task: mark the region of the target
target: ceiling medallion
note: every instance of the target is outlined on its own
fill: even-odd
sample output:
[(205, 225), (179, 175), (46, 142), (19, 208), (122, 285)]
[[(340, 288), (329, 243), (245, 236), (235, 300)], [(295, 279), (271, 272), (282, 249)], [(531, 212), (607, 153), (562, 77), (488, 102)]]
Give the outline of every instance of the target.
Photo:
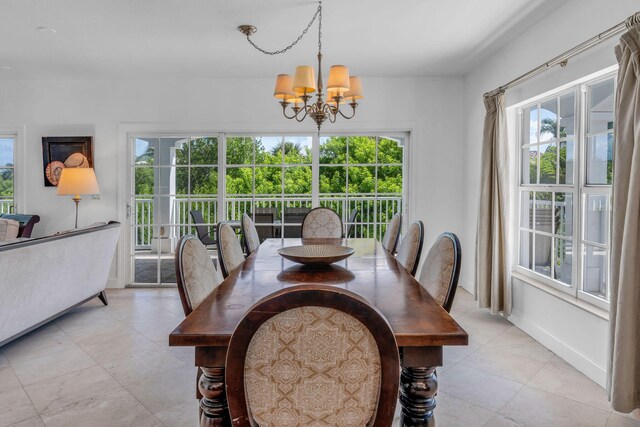
[[(317, 125), (319, 133), (322, 124), (328, 119), (333, 124), (339, 115), (346, 119), (354, 118), (358, 100), (363, 98), (362, 85), (360, 77), (350, 76), (348, 68), (343, 65), (331, 65), (327, 86), (327, 101), (324, 100), (321, 63), (322, 59), (322, 2), (320, 1), (316, 13), (298, 38), (288, 46), (278, 51), (268, 51), (259, 47), (251, 40), (251, 36), (258, 30), (254, 25), (241, 25), (237, 29), (244, 34), (251, 45), (262, 53), (269, 55), (276, 55), (281, 54), (292, 48), (302, 39), (314, 22), (318, 18), (318, 52), (317, 57), (318, 63), (317, 72), (318, 76), (316, 83), (313, 67), (308, 65), (297, 66), (294, 77), (288, 74), (278, 74), (273, 97), (279, 99), (285, 117), (301, 122), (307, 117), (311, 117)], [(346, 116), (340, 108), (346, 103), (351, 107), (351, 112)], [(311, 101), (312, 93), (317, 91), (315, 100)]]

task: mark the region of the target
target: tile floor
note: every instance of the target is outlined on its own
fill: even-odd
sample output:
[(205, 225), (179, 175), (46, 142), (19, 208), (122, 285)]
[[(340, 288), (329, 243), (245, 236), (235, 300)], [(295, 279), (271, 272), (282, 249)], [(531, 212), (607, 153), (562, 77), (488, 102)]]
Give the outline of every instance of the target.
[[(176, 289), (127, 289), (108, 291), (110, 305), (106, 308), (97, 300), (89, 302), (51, 323), (0, 349), (0, 426), (197, 426), (193, 349), (167, 347), (167, 334), (184, 318)], [(507, 321), (476, 308), (471, 296), (460, 289), (452, 312), (455, 318), (470, 334), (470, 346), (445, 349), (445, 366), (439, 369), (439, 392), (436, 412), (439, 427), (506, 426), (592, 426), (623, 427), (640, 426), (640, 421), (611, 411), (602, 389)]]

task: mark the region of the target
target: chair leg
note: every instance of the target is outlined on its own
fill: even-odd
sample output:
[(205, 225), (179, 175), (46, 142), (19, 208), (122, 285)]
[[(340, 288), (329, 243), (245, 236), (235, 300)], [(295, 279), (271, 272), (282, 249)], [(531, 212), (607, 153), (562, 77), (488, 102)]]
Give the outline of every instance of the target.
[(106, 291), (102, 290), (98, 295), (98, 297), (102, 303), (106, 306), (108, 305), (108, 301), (106, 293)]

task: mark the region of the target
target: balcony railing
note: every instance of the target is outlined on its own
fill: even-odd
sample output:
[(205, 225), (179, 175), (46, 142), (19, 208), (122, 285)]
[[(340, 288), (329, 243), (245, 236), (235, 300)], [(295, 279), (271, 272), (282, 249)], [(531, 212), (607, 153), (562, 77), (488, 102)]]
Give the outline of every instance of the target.
[(14, 204), (14, 202), (13, 198), (6, 198), (2, 197), (4, 198), (0, 198), (0, 214), (9, 213), (11, 213), (12, 208)]
[[(402, 196), (397, 194), (374, 195), (370, 194), (322, 194), (320, 198), (320, 206), (331, 208), (341, 216), (343, 223), (347, 226), (350, 213), (355, 209), (359, 210), (351, 236), (360, 237), (371, 237), (380, 239), (386, 229), (386, 225), (394, 214), (402, 212)], [(282, 197), (271, 195), (226, 195), (226, 221), (239, 222), (244, 213), (251, 215), (267, 211), (272, 213), (273, 222), (259, 221), (256, 216), (256, 223), (271, 225), (276, 228), (300, 225), (301, 218), (307, 210), (312, 208), (311, 195), (289, 195)], [(170, 224), (161, 224), (170, 227), (169, 236), (176, 237), (195, 233), (190, 215), (190, 210), (199, 210), (203, 215), (206, 226), (214, 226), (220, 219), (217, 198), (174, 198)], [(154, 223), (153, 198), (135, 198), (135, 249), (149, 249), (154, 234), (153, 227)]]

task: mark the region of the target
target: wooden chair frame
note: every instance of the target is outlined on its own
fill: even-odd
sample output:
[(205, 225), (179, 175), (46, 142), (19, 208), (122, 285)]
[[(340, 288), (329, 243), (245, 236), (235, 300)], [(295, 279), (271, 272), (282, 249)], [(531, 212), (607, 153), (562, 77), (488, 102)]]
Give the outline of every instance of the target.
[(248, 347), (254, 335), (263, 323), (274, 316), (285, 311), (306, 306), (329, 307), (355, 317), (371, 332), (378, 348), (381, 366), (381, 380), (377, 406), (373, 415), (367, 426), (372, 427), (387, 427), (392, 425), (398, 396), (400, 362), (398, 348), (393, 332), (384, 316), (374, 307), (357, 295), (346, 290), (324, 285), (298, 285), (278, 291), (264, 298), (249, 309), (234, 331), (228, 347), (226, 362), (226, 395), (233, 426), (255, 426), (256, 424), (249, 412), (245, 391), (244, 365)]

